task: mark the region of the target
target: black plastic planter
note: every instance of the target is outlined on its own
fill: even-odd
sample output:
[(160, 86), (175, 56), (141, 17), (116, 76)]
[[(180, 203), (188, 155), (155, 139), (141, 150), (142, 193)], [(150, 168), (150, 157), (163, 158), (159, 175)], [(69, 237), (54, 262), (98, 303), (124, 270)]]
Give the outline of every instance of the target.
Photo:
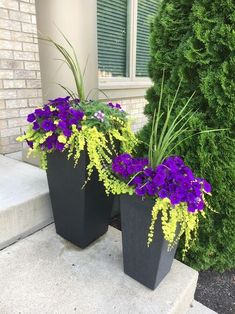
[(151, 210), (155, 202), (151, 200), (146, 200), (142, 201), (140, 197), (125, 195), (121, 195), (120, 200), (121, 213), (122, 235), (123, 250), (124, 272), (131, 277), (151, 289), (155, 289), (167, 274), (170, 270), (174, 257), (177, 245), (170, 251), (168, 251), (168, 243), (164, 238), (161, 226), (161, 219), (158, 217), (155, 228), (154, 239), (150, 247), (147, 247), (147, 237), (151, 220)]
[(113, 196), (107, 197), (104, 190), (102, 183), (98, 181), (98, 173), (94, 171), (90, 180), (82, 190), (86, 177), (86, 168), (88, 161), (88, 156), (86, 152), (82, 152), (78, 164), (74, 169), (73, 159), (67, 160), (67, 154), (56, 152), (48, 155), (48, 166), (47, 175), (53, 212), (55, 223), (57, 233), (64, 238), (83, 249), (107, 231), (109, 223), (113, 202)]

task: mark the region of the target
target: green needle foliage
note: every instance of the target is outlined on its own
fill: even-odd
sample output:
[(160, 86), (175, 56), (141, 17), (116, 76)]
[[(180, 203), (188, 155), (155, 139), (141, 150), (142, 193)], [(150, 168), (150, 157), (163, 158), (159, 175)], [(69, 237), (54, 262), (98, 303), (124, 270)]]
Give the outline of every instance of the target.
[[(181, 84), (171, 115), (176, 118), (195, 90), (195, 94), (187, 106), (195, 114), (188, 122), (189, 128), (195, 132), (204, 130), (222, 128), (228, 130), (223, 132), (205, 132), (181, 142), (171, 153), (182, 156), (187, 164), (195, 171), (198, 177), (206, 178), (212, 185), (213, 189), (210, 204), (216, 212), (208, 212), (206, 220), (201, 218), (198, 239), (187, 254), (185, 262), (198, 269), (216, 269), (221, 271), (235, 267), (235, 141), (234, 133), (235, 127), (235, 2), (231, 0), (163, 0), (161, 7), (151, 27), (150, 45), (151, 49), (151, 59), (149, 67), (149, 72), (154, 84), (147, 92), (148, 103), (145, 109), (145, 113), (149, 118), (149, 123), (140, 131), (140, 139), (145, 143), (150, 143), (154, 113), (161, 97), (161, 106), (165, 113), (169, 104), (173, 101), (180, 80)], [(161, 95), (161, 82), (163, 70), (165, 74), (164, 97)], [(143, 144), (140, 148), (142, 154), (147, 154), (148, 150), (147, 145)], [(164, 129), (164, 119), (159, 122), (158, 128)]]

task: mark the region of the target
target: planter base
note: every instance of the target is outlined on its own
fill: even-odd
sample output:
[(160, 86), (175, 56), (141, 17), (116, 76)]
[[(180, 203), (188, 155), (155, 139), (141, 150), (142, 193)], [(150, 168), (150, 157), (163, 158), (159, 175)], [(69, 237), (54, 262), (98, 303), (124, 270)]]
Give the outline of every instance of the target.
[(142, 201), (139, 197), (126, 195), (122, 195), (120, 199), (121, 209), (122, 237), (123, 248), (124, 270), (125, 273), (142, 284), (151, 289), (155, 289), (167, 274), (170, 270), (176, 250), (176, 245), (172, 250), (168, 251), (168, 244), (163, 235), (161, 225), (161, 219), (158, 217), (155, 228), (155, 232), (153, 241), (149, 248), (147, 245), (147, 239), (151, 218), (151, 210), (154, 204), (153, 200), (148, 200)]
[(86, 153), (82, 151), (78, 164), (74, 169), (73, 160), (67, 160), (67, 155), (64, 153), (53, 153), (48, 155), (48, 167), (47, 174), (51, 199), (56, 228), (56, 232), (61, 236), (81, 248), (84, 248), (101, 236), (107, 231), (109, 223), (113, 202), (113, 196), (107, 197), (102, 183), (98, 181), (98, 173), (94, 171), (90, 180), (82, 190), (86, 177), (86, 169), (88, 158)]

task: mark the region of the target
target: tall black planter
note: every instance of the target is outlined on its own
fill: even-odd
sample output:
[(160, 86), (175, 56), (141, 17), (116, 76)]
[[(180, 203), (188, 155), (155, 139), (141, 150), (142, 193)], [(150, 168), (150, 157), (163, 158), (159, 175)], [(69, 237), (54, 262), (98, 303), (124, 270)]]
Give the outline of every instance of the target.
[(102, 235), (107, 231), (113, 203), (113, 196), (107, 197), (104, 190), (102, 183), (98, 181), (98, 175), (96, 171), (93, 172), (91, 179), (87, 184), (83, 190), (82, 187), (86, 179), (86, 168), (88, 161), (88, 156), (86, 152), (82, 152), (78, 164), (74, 169), (73, 159), (67, 160), (67, 154), (54, 152), (56, 153), (48, 154), (48, 166), (47, 175), (52, 206), (56, 229), (56, 232), (61, 236), (79, 247), (84, 248)]
[(121, 195), (120, 199), (121, 213), (122, 235), (124, 269), (124, 272), (129, 276), (151, 289), (155, 289), (167, 274), (170, 270), (174, 257), (176, 249), (176, 245), (171, 251), (168, 251), (168, 243), (164, 238), (161, 226), (161, 219), (158, 217), (155, 228), (154, 239), (149, 248), (147, 245), (147, 237), (151, 220), (151, 210), (155, 202), (151, 200), (146, 200), (142, 201), (140, 197), (125, 195)]

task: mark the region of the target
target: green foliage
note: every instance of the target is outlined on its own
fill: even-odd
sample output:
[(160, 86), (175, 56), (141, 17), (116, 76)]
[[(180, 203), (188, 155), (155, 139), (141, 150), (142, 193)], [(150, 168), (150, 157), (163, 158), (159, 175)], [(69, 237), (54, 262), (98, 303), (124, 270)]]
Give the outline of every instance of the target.
[[(182, 156), (187, 164), (193, 169), (197, 176), (205, 178), (211, 183), (213, 188), (212, 192), (213, 196), (210, 200), (210, 204), (217, 212), (208, 212), (206, 219), (200, 217), (199, 237), (192, 246), (185, 260), (188, 264), (198, 269), (204, 269), (213, 268), (219, 270), (235, 268), (235, 195), (234, 191), (235, 175), (235, 142), (234, 138), (235, 102), (235, 3), (231, 0), (222, 1), (218, 0), (163, 0), (161, 8), (152, 25), (150, 41), (151, 49), (151, 61), (149, 67), (149, 73), (155, 85), (147, 91), (147, 103), (145, 113), (149, 118), (149, 122), (140, 133), (140, 138), (143, 143), (140, 148), (143, 154), (147, 154), (147, 147), (144, 143), (149, 143), (154, 112), (159, 102), (161, 90), (161, 81), (163, 70), (165, 74), (164, 94), (168, 96), (163, 98), (162, 107), (166, 113), (168, 102), (174, 98), (174, 94), (180, 81), (181, 85), (173, 114), (177, 115), (194, 91), (195, 95), (188, 106), (196, 113), (189, 123), (191, 129), (197, 132), (213, 128), (222, 128), (229, 129), (225, 132), (204, 133), (180, 144), (172, 153)], [(178, 258), (180, 257), (179, 249)]]
[[(99, 101), (92, 101), (90, 102), (81, 102), (77, 104), (74, 105), (74, 107), (83, 110), (85, 113), (86, 119), (85, 123), (87, 127), (92, 127), (96, 126), (99, 130), (105, 133), (106, 131), (111, 129), (120, 128), (120, 121), (127, 122), (127, 115), (124, 111), (112, 108), (105, 103), (103, 103)], [(100, 111), (105, 114), (104, 119), (104, 121), (101, 121), (95, 118), (94, 119), (94, 114), (99, 111)], [(115, 118), (119, 120), (115, 120), (115, 119)]]

